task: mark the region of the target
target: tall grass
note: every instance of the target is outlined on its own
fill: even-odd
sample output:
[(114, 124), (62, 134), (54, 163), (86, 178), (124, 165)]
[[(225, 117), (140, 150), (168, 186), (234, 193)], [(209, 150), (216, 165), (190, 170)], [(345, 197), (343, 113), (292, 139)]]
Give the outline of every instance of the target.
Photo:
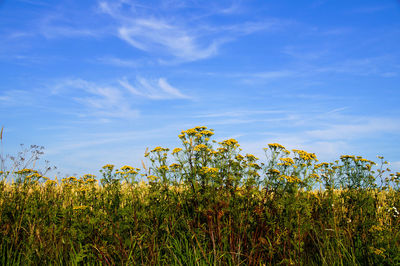
[[(0, 184), (0, 260), (2, 265), (90, 264), (121, 265), (139, 264), (216, 265), (224, 264), (243, 265), (301, 264), (314, 265), (371, 265), (376, 264), (391, 265), (400, 263), (399, 184), (400, 173), (390, 174), (382, 157), (380, 165), (360, 157), (345, 155), (333, 163), (319, 163), (315, 154), (299, 150), (287, 151), (281, 144), (271, 143), (265, 149), (268, 162), (262, 163), (252, 154), (242, 154), (237, 140), (231, 139), (218, 143), (211, 141), (213, 131), (201, 126), (181, 132), (182, 147), (171, 150), (159, 146), (145, 153), (147, 160), (142, 169), (125, 166), (118, 169), (113, 165), (105, 165), (98, 176), (68, 177), (58, 181), (50, 180), (39, 171), (28, 169), (0, 172), (3, 178)], [(6, 183), (6, 176), (14, 178), (12, 183)]]

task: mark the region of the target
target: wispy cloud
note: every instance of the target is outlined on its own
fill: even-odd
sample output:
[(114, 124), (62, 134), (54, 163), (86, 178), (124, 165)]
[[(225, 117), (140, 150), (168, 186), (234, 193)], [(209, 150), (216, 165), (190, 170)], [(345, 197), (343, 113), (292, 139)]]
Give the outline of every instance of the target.
[(137, 77), (135, 84), (133, 86), (126, 78), (119, 80), (119, 84), (123, 87), (127, 89), (132, 94), (156, 100), (167, 99), (192, 99), (188, 96), (179, 91), (178, 89), (170, 85), (165, 78), (160, 78), (157, 80), (149, 80), (141, 77)]
[(361, 136), (366, 137), (372, 135), (394, 132), (400, 130), (400, 120), (396, 119), (384, 118), (364, 118), (362, 119), (356, 119), (359, 120), (352, 123), (346, 123), (330, 124), (325, 127), (326, 128), (307, 131), (305, 133), (310, 137), (314, 139), (322, 139), (326, 140), (333, 139), (347, 140), (356, 138)]
[[(246, 22), (239, 24), (233, 24), (214, 26), (201, 21), (201, 16), (197, 16), (197, 20), (193, 21), (181, 18), (175, 14), (172, 16), (166, 14), (175, 8), (161, 9), (157, 13), (150, 7), (137, 4), (129, 1), (117, 2), (112, 2), (102, 1), (99, 5), (100, 10), (114, 19), (117, 24), (117, 36), (137, 49), (163, 57), (171, 57), (183, 62), (190, 61), (194, 61), (211, 57), (216, 55), (221, 45), (237, 38), (238, 36), (250, 34), (258, 31), (276, 29), (281, 26), (280, 21), (274, 20), (259, 22)], [(222, 8), (221, 12), (227, 14), (234, 13), (238, 5), (234, 3), (227, 8)]]
[(111, 56), (105, 56), (97, 58), (96, 62), (100, 62), (100, 63), (114, 66), (121, 67), (130, 67), (135, 68), (139, 66), (140, 65), (139, 62), (141, 63), (143, 63), (138, 60), (134, 60), (122, 59), (117, 57)]
[(86, 108), (84, 112), (80, 113), (80, 116), (84, 117), (88, 116), (118, 118), (135, 118), (139, 116), (139, 110), (132, 108), (130, 102), (124, 96), (123, 92), (120, 88), (109, 86), (100, 86), (94, 83), (79, 79), (68, 79), (70, 80), (65, 80), (58, 84), (53, 90), (53, 94), (62, 94), (71, 90), (79, 91), (71, 98)]

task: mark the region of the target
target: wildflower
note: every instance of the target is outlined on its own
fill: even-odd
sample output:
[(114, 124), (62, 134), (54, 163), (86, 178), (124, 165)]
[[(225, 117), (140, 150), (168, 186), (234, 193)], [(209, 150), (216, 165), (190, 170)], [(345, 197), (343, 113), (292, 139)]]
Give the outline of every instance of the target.
[(351, 155), (344, 155), (340, 156), (340, 159), (343, 161), (349, 159), (355, 159), (355, 156)]
[(88, 178), (88, 180), (87, 178), (85, 182), (89, 184), (92, 183), (96, 182), (96, 180), (92, 178)]
[(84, 210), (88, 208), (88, 206), (82, 205), (80, 206), (75, 206), (74, 205), (73, 210)]
[(156, 152), (169, 151), (169, 149), (167, 148), (163, 148), (159, 146), (155, 148), (150, 152)]
[(69, 181), (77, 181), (77, 178), (73, 176), (68, 177), (66, 180)]
[(173, 148), (172, 154), (175, 154), (183, 150), (180, 148), (175, 148), (174, 150)]
[(278, 165), (282, 165), (287, 166), (293, 165), (294, 163), (293, 159), (289, 158), (280, 158), (280, 161), (282, 161), (282, 163), (278, 163)]
[(302, 160), (307, 161), (316, 160), (317, 162), (316, 155), (314, 153), (310, 153), (306, 152), (307, 151), (293, 149), (293, 152), (297, 153)]
[(25, 177), (30, 178), (34, 178), (38, 179), (42, 177), (42, 175), (40, 175), (40, 174), (36, 172), (36, 173), (31, 174)]
[(276, 169), (269, 169), (268, 172), (272, 174), (280, 174), (280, 171)]
[(121, 166), (121, 170), (125, 171), (128, 170), (133, 170), (136, 168), (129, 166), (126, 165), (122, 167)]
[(270, 149), (274, 150), (283, 149), (281, 150), (285, 149), (285, 147), (277, 143), (272, 143), (268, 144), (268, 145)]
[(254, 163), (249, 163), (248, 166), (251, 167), (255, 168), (256, 169), (261, 169), (261, 168), (258, 164)]
[(15, 172), (15, 174), (24, 174), (37, 173), (37, 172), (36, 170), (28, 169), (22, 169), (20, 170)]
[(114, 165), (110, 164), (106, 164), (108, 165), (105, 165), (101, 168), (106, 169), (108, 169), (106, 170), (112, 171), (114, 167)]
[(258, 158), (251, 154), (246, 154), (246, 156), (249, 161), (253, 161), (258, 160)]
[(93, 179), (97, 176), (90, 174), (85, 174), (83, 177), (83, 179), (87, 181), (89, 179)]
[(329, 163), (323, 162), (319, 164), (317, 164), (313, 167), (316, 169), (323, 167), (325, 168), (329, 167)]
[(153, 175), (149, 175), (147, 178), (148, 180), (154, 182), (160, 178), (158, 177)]
[(185, 134), (187, 134), (188, 136), (192, 136), (196, 134), (197, 132), (198, 131), (194, 128), (190, 129), (189, 129), (185, 131), (180, 132), (184, 135)]
[(202, 167), (201, 170), (204, 174), (208, 174), (208, 173), (212, 175), (213, 175), (217, 174), (219, 169), (217, 168), (206, 167)]
[(234, 139), (230, 138), (232, 139), (230, 139), (220, 142), (221, 145), (228, 146), (239, 146), (238, 141)]
[(49, 186), (57, 184), (57, 182), (53, 180), (49, 180), (51, 179), (47, 180), (45, 183), (45, 186)]
[(170, 165), (169, 168), (174, 172), (182, 167), (180, 164), (174, 163)]
[(196, 151), (199, 151), (208, 149), (208, 146), (204, 144), (200, 144), (194, 147), (195, 152)]
[(320, 176), (318, 174), (312, 173), (311, 175), (310, 173), (310, 178), (312, 178), (319, 179)]
[(156, 169), (160, 170), (158, 171), (168, 171), (168, 167), (166, 165), (162, 165)]
[(237, 154), (235, 158), (237, 159), (235, 160), (241, 161), (245, 158), (241, 155), (239, 154), (238, 155)]
[(297, 177), (293, 176), (281, 175), (280, 177), (284, 179), (286, 179), (287, 182), (292, 183), (301, 183), (301, 180)]
[(222, 153), (227, 152), (227, 149), (225, 148), (220, 148), (222, 147), (218, 148), (217, 149), (218, 153)]
[(209, 130), (205, 130), (199, 133), (201, 134), (201, 135), (209, 137), (215, 134), (211, 131)]

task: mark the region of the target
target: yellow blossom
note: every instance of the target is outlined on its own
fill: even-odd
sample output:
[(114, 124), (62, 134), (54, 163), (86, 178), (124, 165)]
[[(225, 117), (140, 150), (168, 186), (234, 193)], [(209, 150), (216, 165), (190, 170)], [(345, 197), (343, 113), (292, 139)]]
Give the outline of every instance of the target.
[(159, 171), (168, 171), (168, 167), (166, 165), (162, 165), (157, 168)]
[(107, 170), (112, 171), (114, 167), (115, 166), (111, 164), (107, 164), (102, 167), (104, 169), (109, 169)]
[(276, 169), (269, 169), (268, 172), (272, 174), (280, 174), (280, 171)]
[(208, 149), (208, 146), (204, 144), (200, 144), (194, 147), (195, 152), (196, 151), (204, 150)]
[(293, 159), (289, 158), (280, 158), (280, 161), (284, 162), (282, 163), (278, 163), (278, 165), (282, 165), (287, 166), (293, 165), (294, 163)]
[[(282, 150), (286, 148), (280, 144), (276, 143), (271, 143), (267, 145), (269, 146), (269, 148), (273, 150), (282, 149)], [(263, 148), (266, 149), (268, 148)]]

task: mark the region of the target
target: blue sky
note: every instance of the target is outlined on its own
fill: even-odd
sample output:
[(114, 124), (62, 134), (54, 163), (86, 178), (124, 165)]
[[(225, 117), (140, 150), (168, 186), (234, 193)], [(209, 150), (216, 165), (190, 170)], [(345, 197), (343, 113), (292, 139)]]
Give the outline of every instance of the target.
[(297, 148), (316, 153), (320, 160), (332, 161), (342, 154), (360, 155), (376, 161), (376, 155), (382, 155), (391, 162), (391, 169), (400, 170), (400, 9), (400, 1), (242, 1), (238, 0), (206, 1), (187, 0), (133, 1), (80, 1), (2, 0), (0, 6), (0, 124), (5, 126), (3, 144), (5, 153), (16, 153), (20, 143), (43, 145), (46, 149), (44, 158), (56, 165), (63, 174), (96, 173), (106, 163), (139, 166), (146, 147), (162, 146), (172, 148), (179, 146), (178, 134), (181, 130), (200, 125), (215, 129), (215, 140), (236, 138), (244, 151), (262, 156), (267, 143), (278, 142), (290, 149)]

